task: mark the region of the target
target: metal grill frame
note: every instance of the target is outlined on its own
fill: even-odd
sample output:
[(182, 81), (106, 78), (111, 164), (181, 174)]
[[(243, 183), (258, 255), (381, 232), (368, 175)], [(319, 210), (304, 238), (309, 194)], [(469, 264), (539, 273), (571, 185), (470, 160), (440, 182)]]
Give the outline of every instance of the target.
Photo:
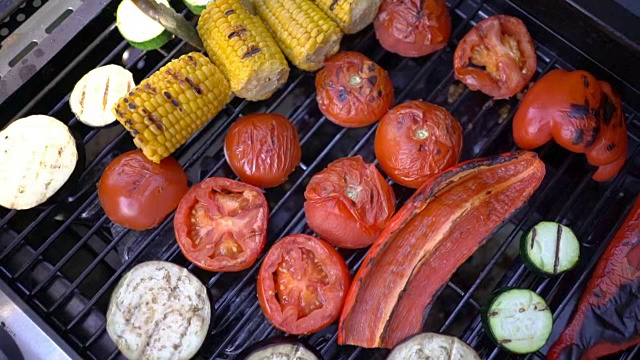
[[(97, 324), (94, 332), (88, 335), (80, 331), (89, 318), (104, 321), (104, 305), (119, 278), (136, 264), (150, 257), (173, 262), (186, 267), (200, 278), (210, 291), (216, 313), (210, 334), (197, 359), (229, 359), (254, 341), (280, 334), (263, 318), (255, 294), (255, 279), (261, 260), (248, 270), (237, 274), (208, 273), (197, 268), (183, 257), (175, 241), (171, 241), (173, 214), (157, 228), (140, 234), (113, 227), (101, 210), (85, 218), (85, 214), (96, 211), (97, 197), (94, 184), (104, 166), (118, 153), (132, 148), (131, 139), (121, 128), (94, 158), (89, 159), (75, 193), (63, 201), (29, 212), (34, 220), (14, 236), (0, 254), (0, 275), (84, 358), (109, 359), (121, 357), (106, 335), (104, 324)], [(537, 151), (547, 163), (547, 177), (529, 203), (509, 220), (490, 242), (500, 242), (471, 284), (461, 285), (455, 275), (435, 302), (452, 302), (456, 305), (439, 321), (427, 322), (426, 329), (458, 335), (489, 359), (514, 358), (488, 341), (482, 328), (480, 310), (486, 299), (474, 297), (517, 241), (521, 232), (543, 218), (573, 225), (574, 232), (583, 240), (584, 255), (577, 270), (551, 278), (542, 278), (530, 272), (519, 259), (509, 259), (510, 265), (494, 287), (517, 286), (531, 288), (547, 299), (559, 323), (554, 328), (553, 340), (566, 321), (599, 256), (621, 222), (634, 197), (632, 190), (638, 183), (638, 163), (630, 160), (616, 180), (606, 184), (594, 184), (579, 155), (564, 152), (553, 144), (548, 144)], [(292, 204), (301, 204), (301, 193), (312, 175), (338, 157), (360, 154), (369, 162), (373, 161), (372, 144), (377, 124), (360, 130), (336, 127), (319, 114), (311, 88), (314, 74), (293, 70), (288, 84), (267, 102), (252, 103), (236, 98), (213, 120), (174, 154), (194, 183), (210, 176), (232, 176), (224, 159), (221, 141), (231, 123), (243, 115), (256, 111), (281, 112), (291, 120), (298, 130), (303, 148), (303, 161), (284, 187), (267, 191), (272, 219), (277, 218), (279, 227), (269, 229), (268, 246), (285, 235), (302, 232), (312, 234), (306, 225), (301, 205), (291, 211)], [(396, 104), (417, 97), (440, 103), (454, 80), (450, 60), (446, 75), (439, 72), (461, 38), (476, 22), (495, 12), (487, 0), (449, 0), (454, 28), (447, 49), (420, 59), (402, 59), (380, 48), (371, 29), (345, 39), (343, 47), (362, 51), (383, 66), (394, 63), (393, 68), (386, 67), (394, 80), (393, 72), (415, 69), (410, 80), (396, 88)], [(481, 147), (469, 149), (473, 144), (465, 142), (463, 158), (478, 157), (516, 148), (507, 138), (518, 100), (514, 98), (499, 103), (466, 89), (452, 103), (442, 103), (452, 114), (469, 112), (465, 108), (469, 103), (478, 104), (472, 116), (461, 119), (466, 140), (475, 138), (500, 106), (509, 105), (507, 117), (482, 136)], [(328, 358), (347, 359), (382, 358), (386, 352), (346, 346), (337, 347), (334, 325), (306, 339)], [(129, 66), (139, 81), (172, 59), (191, 50), (183, 41), (174, 40), (160, 50), (136, 54)], [(14, 119), (30, 114), (42, 98), (59, 89), (78, 63), (89, 60), (90, 52), (106, 38), (118, 33), (113, 22), (49, 84), (15, 115)], [(68, 113), (68, 92), (47, 113), (58, 118), (82, 135), (81, 142), (86, 146), (97, 138), (101, 129), (88, 130)], [(96, 256), (72, 279), (64, 279), (61, 270), (72, 266), (79, 251), (87, 248), (95, 236), (104, 238), (105, 247), (98, 251), (90, 249)], [(54, 263), (47, 260), (47, 253), (60, 244), (60, 237), (79, 224), (87, 229), (65, 255)], [(542, 44), (537, 43), (538, 69), (533, 81), (553, 68), (573, 68)], [(33, 231), (60, 214), (64, 214), (37, 249), (27, 242)], [(111, 269), (111, 275), (86, 297), (80, 288), (91, 280), (99, 268)], [(0, 222), (0, 232), (14, 233), (12, 225), (22, 212), (2, 210)], [(123, 40), (98, 64), (117, 63), (129, 45)], [(341, 251), (352, 271), (359, 266), (366, 251)], [(586, 197), (595, 199), (593, 206), (579, 222), (573, 216)], [(638, 132), (630, 130), (630, 159), (637, 159), (640, 152)], [(66, 282), (65, 290), (52, 300), (41, 296), (58, 281)], [(71, 317), (60, 320), (60, 313), (80, 297), (84, 302)], [(625, 106), (629, 129), (638, 129), (639, 112)], [(561, 196), (563, 203), (548, 207), (564, 184), (572, 185), (570, 195)], [(429, 91), (416, 96), (416, 89), (430, 77), (439, 79)], [(17, 266), (8, 264), (22, 249), (30, 249), (28, 259)], [(42, 263), (48, 263), (47, 275), (35, 282), (31, 277)], [(394, 185), (399, 205), (411, 194), (408, 190)], [(312, 154), (304, 150), (319, 138), (326, 142)], [(637, 347), (623, 354), (622, 359), (635, 359), (639, 351)], [(523, 358), (544, 359), (546, 348)], [(466, 322), (462, 331), (452, 332), (452, 324)], [(125, 260), (115, 266), (107, 259), (115, 256)], [(143, 73), (137, 67), (141, 61), (148, 62)], [(159, 243), (165, 247), (149, 253)], [(287, 103), (296, 99), (295, 107)], [(578, 179), (568, 176), (579, 173)], [(563, 158), (555, 162), (558, 153)], [(203, 167), (205, 157), (209, 165)]]

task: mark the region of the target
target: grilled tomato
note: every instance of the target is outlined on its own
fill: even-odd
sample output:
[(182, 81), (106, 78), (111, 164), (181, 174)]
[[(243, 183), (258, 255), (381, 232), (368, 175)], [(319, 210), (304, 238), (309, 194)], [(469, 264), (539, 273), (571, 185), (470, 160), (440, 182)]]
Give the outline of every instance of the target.
[(188, 189), (187, 177), (179, 163), (171, 157), (164, 158), (160, 163), (155, 163), (147, 159), (141, 150), (133, 150), (119, 156), (112, 161), (104, 171), (99, 181), (98, 194), (100, 202), (106, 214), (113, 222), (125, 227), (136, 230), (146, 230), (156, 226), (170, 213), (177, 207), (181, 199)]
[(350, 128), (367, 126), (380, 119), (392, 104), (394, 99), (394, 91), (392, 82), (386, 71), (364, 55), (353, 50), (336, 54), (325, 61), (325, 67), (317, 73), (315, 81), (317, 96), (317, 102), (322, 113), (331, 121), (341, 126)]
[(257, 282), (259, 303), (267, 319), (277, 328), (287, 333), (296, 335), (307, 334), (323, 329), (335, 321), (340, 314), (346, 293), (350, 284), (350, 275), (345, 262), (339, 253), (327, 242), (305, 234), (296, 234), (287, 236), (277, 241), (268, 252), (260, 268)]
[(387, 223), (392, 216), (395, 209), (395, 198), (393, 190), (373, 164), (366, 164), (360, 156), (339, 159), (329, 164), (327, 168), (313, 176), (304, 193), (305, 199), (304, 208), (307, 221), (310, 227), (323, 239), (335, 246), (346, 248), (361, 248), (371, 245), (380, 231)]
[(536, 54), (533, 42), (523, 22), (519, 18), (503, 15), (494, 15), (477, 23), (462, 39), (456, 49), (454, 56), (454, 65), (455, 77), (464, 83), (472, 90), (479, 90), (496, 99), (503, 99), (511, 97), (523, 89), (530, 81), (536, 70)]
[(417, 100), (412, 100), (399, 105), (391, 109), (381, 120), (375, 136), (374, 150), (381, 167), (392, 180), (406, 187), (417, 188), (430, 176), (443, 170), (457, 163), (462, 149), (462, 128), (456, 119), (445, 109), (436, 105)]
[(261, 190), (251, 185), (225, 178), (211, 177), (193, 186), (180, 202), (174, 220), (175, 235), (181, 250), (185, 257), (200, 268), (211, 271), (228, 272), (244, 270), (253, 264), (261, 252), (266, 241), (268, 214), (267, 202)]
[(285, 182), (288, 177), (300, 162), (301, 156), (301, 147), (296, 129), (287, 118), (278, 114), (253, 114), (242, 117), (232, 125), (226, 136), (224, 148), (226, 159), (235, 174), (244, 182), (263, 188), (268, 188), (278, 186)]
[(555, 69), (546, 74), (532, 86), (525, 96), (515, 115), (513, 125), (513, 133), (516, 144), (524, 149), (532, 149), (540, 146), (553, 139), (561, 146), (573, 152), (585, 154), (589, 163), (599, 167), (593, 176), (595, 181), (605, 181), (614, 177), (624, 165), (627, 153), (628, 142), (626, 126), (620, 98), (607, 82), (597, 80), (593, 75), (585, 71), (568, 71), (561, 69)]
[(451, 21), (445, 0), (384, 0), (374, 21), (374, 27), (376, 36), (381, 45), (388, 51), (407, 57), (417, 57), (426, 55), (442, 49), (447, 43), (451, 34)]

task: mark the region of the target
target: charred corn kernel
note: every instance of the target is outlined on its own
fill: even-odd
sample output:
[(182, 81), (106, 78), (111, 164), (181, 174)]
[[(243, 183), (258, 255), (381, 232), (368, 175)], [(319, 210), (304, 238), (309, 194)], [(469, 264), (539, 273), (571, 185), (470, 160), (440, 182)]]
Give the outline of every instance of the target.
[(294, 65), (303, 70), (313, 71), (322, 67), (325, 58), (338, 52), (343, 34), (339, 27), (313, 3), (309, 0), (254, 0), (257, 11), (269, 28), (284, 53)]
[(195, 51), (172, 61), (151, 75), (118, 101), (114, 108), (116, 118), (133, 136), (135, 145), (142, 150), (146, 157), (157, 164), (172, 153), (210, 120), (231, 100), (232, 94), (229, 84), (220, 70), (205, 56)]
[(238, 97), (254, 101), (267, 99), (288, 80), (289, 66), (282, 52), (265, 25), (259, 17), (250, 13), (240, 0), (217, 0), (209, 3), (201, 15), (198, 24), (198, 32), (203, 41), (207, 53), (212, 61), (219, 66), (229, 81), (232, 89)]
[(373, 22), (382, 0), (313, 0), (318, 7), (334, 21), (338, 24), (344, 33), (349, 34), (357, 33)]

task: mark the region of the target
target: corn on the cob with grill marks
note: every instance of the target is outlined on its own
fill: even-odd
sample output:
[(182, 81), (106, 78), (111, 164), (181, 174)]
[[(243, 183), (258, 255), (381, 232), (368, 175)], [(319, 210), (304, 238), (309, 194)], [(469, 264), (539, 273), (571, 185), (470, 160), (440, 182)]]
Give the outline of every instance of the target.
[(280, 87), (287, 82), (289, 71), (289, 66), (283, 54), (267, 28), (259, 17), (249, 12), (242, 3), (242, 0), (217, 0), (209, 3), (202, 13), (198, 23), (198, 32), (203, 41), (206, 50), (213, 63), (219, 66), (229, 81), (232, 89), (239, 97), (254, 101), (267, 99)]
[(114, 108), (116, 119), (133, 135), (135, 145), (140, 148), (148, 159), (157, 163), (171, 154), (209, 121), (231, 100), (232, 94), (229, 84), (220, 70), (203, 54), (192, 52), (170, 62), (151, 75), (118, 101)]
[(338, 24), (344, 33), (349, 34), (357, 33), (373, 22), (382, 0), (313, 0), (316, 5), (323, 11), (334, 21)]
[(343, 34), (339, 27), (310, 0), (253, 0), (258, 13), (267, 25), (284, 53), (294, 65), (303, 70), (313, 71), (321, 68), (325, 59), (338, 52)]

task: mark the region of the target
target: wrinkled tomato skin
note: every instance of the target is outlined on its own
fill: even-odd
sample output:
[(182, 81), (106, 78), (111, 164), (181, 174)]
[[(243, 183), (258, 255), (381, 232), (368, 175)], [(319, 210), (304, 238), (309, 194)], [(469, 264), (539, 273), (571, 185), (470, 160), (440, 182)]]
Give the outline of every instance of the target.
[(460, 80), (470, 89), (474, 91), (478, 90), (496, 99), (503, 99), (508, 98), (523, 90), (532, 78), (536, 70), (537, 62), (533, 41), (522, 21), (517, 18), (505, 15), (494, 15), (477, 23), (461, 40), (454, 53), (454, 71), (456, 79)]
[(339, 52), (325, 61), (325, 66), (316, 75), (315, 83), (317, 94), (316, 98), (320, 110), (329, 120), (341, 126), (351, 128), (367, 126), (379, 120), (393, 103), (394, 97), (394, 90), (392, 82), (386, 71), (364, 55), (354, 51)]
[(276, 187), (284, 183), (300, 162), (301, 156), (301, 147), (296, 129), (288, 119), (278, 114), (252, 114), (243, 117), (236, 121), (230, 128), (225, 138), (224, 150), (227, 161), (234, 173), (244, 182), (262, 188)]
[(374, 28), (376, 36), (381, 45), (387, 50), (405, 57), (417, 57), (424, 56), (437, 51), (446, 46), (451, 34), (451, 20), (445, 0), (384, 0), (374, 21)]
[(363, 248), (371, 245), (380, 231), (388, 222), (393, 215), (395, 208), (395, 196), (391, 187), (373, 164), (366, 164), (360, 156), (339, 159), (329, 164), (327, 168), (312, 177), (305, 191), (305, 200), (304, 207), (307, 223), (320, 237), (335, 246), (352, 249)]
[(462, 149), (462, 128), (456, 119), (445, 109), (436, 105), (417, 100), (412, 100), (399, 105), (391, 109), (381, 120), (375, 136), (374, 148), (376, 156), (383, 171), (395, 182), (410, 188), (417, 188), (429, 177), (457, 163)]
[(263, 249), (266, 241), (268, 214), (268, 204), (261, 190), (251, 185), (220, 177), (210, 177), (193, 186), (179, 203), (174, 220), (174, 229), (177, 242), (184, 256), (195, 265), (205, 270), (220, 272), (231, 272), (244, 270), (253, 265)]
[(523, 99), (514, 117), (513, 124), (513, 133), (515, 144), (524, 149), (534, 149), (553, 139), (561, 146), (570, 151), (585, 154), (589, 163), (599, 168), (592, 177), (597, 181), (606, 181), (614, 177), (624, 165), (628, 147), (627, 133), (621, 100), (608, 83), (598, 80), (588, 72), (579, 70), (570, 72), (562, 69), (555, 69), (546, 74), (531, 87)]
[(339, 317), (350, 282), (350, 275), (344, 259), (329, 243), (314, 237), (302, 234), (293, 234), (278, 240), (268, 252), (260, 268), (257, 281), (259, 303), (266, 317), (276, 328), (289, 334), (301, 335), (316, 332), (330, 325)]
[(99, 200), (107, 216), (115, 223), (134, 230), (147, 230), (160, 224), (164, 218), (176, 208), (180, 200), (188, 189), (187, 177), (179, 163), (174, 159), (170, 157), (164, 159), (158, 164), (149, 161), (143, 154), (141, 150), (134, 150), (123, 154), (114, 159), (105, 169), (99, 182), (98, 191)]

